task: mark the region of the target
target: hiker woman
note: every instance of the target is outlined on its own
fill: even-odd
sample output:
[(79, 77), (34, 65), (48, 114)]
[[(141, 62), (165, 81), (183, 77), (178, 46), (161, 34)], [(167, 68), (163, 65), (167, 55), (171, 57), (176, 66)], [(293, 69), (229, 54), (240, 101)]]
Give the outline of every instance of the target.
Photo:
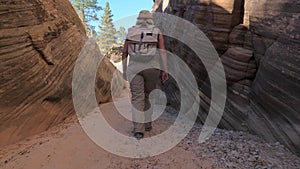
[[(149, 132), (152, 128), (151, 121), (152, 121), (151, 117), (153, 113), (153, 106), (151, 106), (149, 98), (150, 93), (156, 88), (159, 78), (162, 62), (162, 83), (165, 83), (168, 79), (167, 56), (165, 51), (164, 40), (162, 33), (160, 31), (154, 24), (153, 18), (150, 12), (146, 10), (142, 10), (139, 14), (136, 25), (128, 29), (128, 34), (125, 41), (123, 53), (122, 57), (123, 71), (123, 77), (130, 82), (131, 99), (132, 109), (132, 116), (134, 128), (133, 129), (134, 135), (137, 139), (141, 139), (144, 135), (144, 130)], [(127, 64), (127, 59), (128, 53), (130, 57), (128, 65)]]

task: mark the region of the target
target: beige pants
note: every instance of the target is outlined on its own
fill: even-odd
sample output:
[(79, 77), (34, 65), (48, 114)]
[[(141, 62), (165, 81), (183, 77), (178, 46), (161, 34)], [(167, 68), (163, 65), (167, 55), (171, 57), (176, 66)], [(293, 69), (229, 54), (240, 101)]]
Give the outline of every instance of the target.
[(151, 119), (153, 112), (153, 106), (151, 106), (149, 98), (149, 94), (150, 94), (152, 90), (156, 89), (157, 83), (159, 78), (160, 70), (156, 69), (146, 69), (136, 75), (130, 82), (130, 88), (132, 96), (131, 98), (131, 102), (133, 106), (132, 111), (132, 113), (133, 121), (147, 122), (145, 123), (141, 123), (133, 122), (134, 127), (134, 132), (143, 132), (145, 128), (150, 127), (151, 125)]

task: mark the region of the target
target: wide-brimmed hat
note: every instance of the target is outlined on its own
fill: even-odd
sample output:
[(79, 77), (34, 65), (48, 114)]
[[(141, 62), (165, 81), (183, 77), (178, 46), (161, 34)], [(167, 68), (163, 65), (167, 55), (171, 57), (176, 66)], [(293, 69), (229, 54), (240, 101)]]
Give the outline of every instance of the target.
[(153, 19), (152, 14), (147, 10), (144, 10), (140, 11), (140, 12), (137, 19)]

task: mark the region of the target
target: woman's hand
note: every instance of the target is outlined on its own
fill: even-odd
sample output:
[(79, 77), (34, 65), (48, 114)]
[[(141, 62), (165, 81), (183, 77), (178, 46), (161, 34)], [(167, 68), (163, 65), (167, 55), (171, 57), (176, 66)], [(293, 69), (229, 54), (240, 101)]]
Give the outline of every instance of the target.
[(163, 70), (162, 77), (162, 82), (164, 83), (169, 79), (168, 72), (164, 71)]

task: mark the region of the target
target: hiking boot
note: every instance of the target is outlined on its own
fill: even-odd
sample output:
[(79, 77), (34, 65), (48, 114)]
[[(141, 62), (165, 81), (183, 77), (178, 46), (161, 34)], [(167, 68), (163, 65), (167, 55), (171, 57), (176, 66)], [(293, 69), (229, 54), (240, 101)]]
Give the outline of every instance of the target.
[(134, 135), (134, 137), (138, 140), (142, 139), (144, 136), (145, 135), (141, 132), (135, 132)]
[(152, 127), (151, 122), (147, 122), (149, 123), (145, 123), (145, 131), (151, 131), (152, 129)]

